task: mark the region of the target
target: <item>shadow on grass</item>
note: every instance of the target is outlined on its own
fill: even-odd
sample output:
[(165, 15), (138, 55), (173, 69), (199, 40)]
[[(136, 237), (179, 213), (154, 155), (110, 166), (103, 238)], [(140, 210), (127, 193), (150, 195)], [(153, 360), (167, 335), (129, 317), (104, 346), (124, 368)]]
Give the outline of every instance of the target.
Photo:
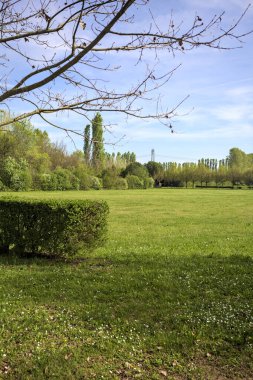
[(225, 257), (218, 255), (203, 256), (196, 254), (192, 256), (142, 256), (138, 259), (129, 257), (111, 258), (88, 257), (69, 259), (30, 258), (13, 255), (0, 255), (1, 284), (15, 298), (18, 292), (22, 291), (23, 297), (37, 303), (47, 303), (76, 305), (80, 313), (88, 309), (92, 311), (96, 320), (107, 321), (117, 318), (136, 320), (166, 328), (177, 323), (176, 319), (195, 326), (196, 321), (209, 323), (213, 326), (219, 324), (219, 316), (225, 315), (231, 309), (231, 315), (236, 313), (235, 324), (240, 313), (245, 316), (245, 307), (252, 311), (253, 287), (252, 283), (253, 269), (253, 260), (250, 256), (234, 255)]
[[(138, 258), (125, 257), (105, 259), (96, 257), (68, 260), (51, 260), (44, 258), (21, 258), (17, 256), (0, 255), (0, 291), (2, 300), (11, 306), (10, 315), (14, 315), (19, 325), (26, 323), (30, 326), (38, 326), (38, 315), (36, 310), (60, 323), (63, 313), (69, 318), (72, 328), (81, 331), (90, 331), (94, 339), (95, 334), (99, 345), (107, 343), (110, 351), (115, 344), (116, 337), (122, 336), (122, 345), (142, 344), (142, 352), (146, 352), (150, 355), (158, 355), (157, 346), (166, 355), (180, 355), (190, 360), (195, 356), (206, 358), (207, 352), (212, 359), (224, 361), (219, 366), (227, 366), (234, 373), (236, 365), (246, 377), (252, 369), (253, 325), (253, 288), (252, 284), (253, 260), (249, 256), (234, 255), (226, 257), (218, 255), (205, 256), (196, 254), (192, 256), (142, 256)], [(20, 310), (25, 310), (25, 314), (20, 314)], [(108, 339), (102, 341), (103, 335)]]
[(0, 252), (0, 265), (20, 266), (21, 265), (27, 266), (36, 265), (42, 266), (55, 265), (78, 264), (82, 262), (87, 261), (90, 257), (84, 257), (66, 258), (58, 256), (43, 255), (30, 253), (25, 253), (19, 254), (13, 250), (8, 253), (4, 252)]
[[(60, 256), (44, 255), (29, 253), (30, 252), (19, 254), (15, 251), (11, 251), (8, 253), (0, 251), (0, 265), (18, 265), (27, 265), (29, 266), (33, 264), (44, 266), (51, 265), (58, 265), (79, 264), (86, 261), (94, 262), (94, 259), (100, 261), (105, 261), (105, 259), (101, 258), (88, 254), (85, 256), (76, 256), (71, 258), (65, 258)], [(228, 256), (221, 255), (213, 253), (208, 255), (198, 254), (192, 254), (191, 256), (179, 255), (166, 255), (159, 256), (159, 254), (153, 256), (149, 256), (141, 255), (138, 259), (136, 256), (132, 257), (126, 256), (122, 256), (115, 258), (115, 263), (119, 261), (122, 263), (125, 261), (127, 263), (132, 262), (137, 263), (135, 262), (146, 263), (150, 262), (153, 264), (155, 260), (159, 263), (174, 260), (176, 257), (179, 261), (187, 259), (206, 262), (207, 259), (214, 259), (218, 262), (222, 261), (227, 262), (235, 263), (235, 264), (248, 262), (251, 263), (253, 262), (253, 257), (248, 255), (238, 254), (232, 254)], [(106, 260), (111, 263), (113, 260)]]

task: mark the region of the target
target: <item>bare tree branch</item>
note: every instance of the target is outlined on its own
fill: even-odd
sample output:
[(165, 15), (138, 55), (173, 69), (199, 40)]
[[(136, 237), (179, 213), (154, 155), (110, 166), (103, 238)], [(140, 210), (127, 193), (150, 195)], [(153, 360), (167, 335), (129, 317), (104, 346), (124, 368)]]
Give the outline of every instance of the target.
[[(81, 134), (81, 132), (57, 126), (45, 117), (49, 114), (60, 112), (75, 112), (87, 118), (90, 112), (119, 112), (134, 117), (156, 119), (167, 125), (167, 120), (174, 116), (177, 109), (181, 102), (174, 107), (165, 107), (166, 111), (161, 111), (159, 94), (155, 113), (144, 114), (140, 101), (152, 101), (152, 93), (166, 83), (177, 68), (171, 69), (163, 75), (157, 75), (156, 64), (147, 68), (146, 74), (136, 83), (121, 91), (107, 85), (104, 75), (100, 79), (98, 72), (105, 73), (123, 69), (119, 64), (113, 65), (107, 62), (106, 57), (114, 52), (138, 52), (137, 64), (142, 64), (145, 51), (150, 50), (155, 53), (154, 58), (159, 65), (159, 51), (164, 50), (173, 55), (178, 51), (187, 51), (201, 46), (217, 49), (230, 49), (239, 46), (243, 37), (252, 32), (238, 33), (239, 27), (250, 6), (228, 27), (224, 27), (225, 12), (203, 21), (197, 14), (188, 30), (184, 29), (182, 24), (176, 25), (172, 17), (168, 21), (168, 26), (165, 31), (156, 21), (154, 16), (150, 13), (150, 22), (145, 30), (139, 30), (134, 20), (135, 5), (146, 7), (150, 0), (78, 0), (71, 2), (62, 2), (62, 0), (39, 0), (35, 2), (28, 0), (0, 0), (0, 63), (1, 67), (0, 90), (0, 104), (5, 109), (11, 109), (11, 102), (21, 102), (25, 111), (12, 116), (8, 122), (15, 122), (38, 115), (50, 124), (62, 129), (67, 133)], [(7, 126), (7, 120), (2, 119), (0, 123), (0, 127)], [(15, 62), (19, 62), (19, 71), (15, 66)], [(60, 85), (63, 90), (59, 91)]]

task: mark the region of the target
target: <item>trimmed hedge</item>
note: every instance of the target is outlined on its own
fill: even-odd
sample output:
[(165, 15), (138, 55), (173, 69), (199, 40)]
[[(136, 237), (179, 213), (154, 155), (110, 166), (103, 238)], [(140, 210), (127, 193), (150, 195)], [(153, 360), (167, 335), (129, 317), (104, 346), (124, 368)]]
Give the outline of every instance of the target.
[(97, 202), (86, 200), (71, 201), (59, 200), (23, 200), (15, 198), (0, 198), (0, 250), (6, 252), (10, 249), (14, 249), (19, 253), (59, 256), (69, 257), (75, 255), (81, 250), (89, 250), (101, 245), (105, 239), (107, 227), (107, 216), (109, 211), (107, 203), (101, 201)]

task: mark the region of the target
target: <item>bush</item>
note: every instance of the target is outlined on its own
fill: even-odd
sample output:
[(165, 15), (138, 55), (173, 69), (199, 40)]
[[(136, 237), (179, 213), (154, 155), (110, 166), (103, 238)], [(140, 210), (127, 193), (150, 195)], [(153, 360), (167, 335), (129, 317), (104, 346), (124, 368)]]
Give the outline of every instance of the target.
[(72, 173), (70, 175), (71, 189), (74, 190), (80, 190), (80, 182), (79, 178)]
[(114, 188), (118, 190), (124, 190), (128, 189), (128, 183), (126, 179), (124, 178), (118, 177), (115, 181)]
[(103, 188), (108, 189), (113, 189), (115, 184), (115, 177), (110, 175), (111, 174), (105, 173), (107, 174), (104, 174), (102, 178)]
[(79, 188), (79, 179), (67, 169), (61, 168), (62, 167), (57, 167), (52, 174), (53, 174), (54, 180), (52, 180), (56, 182), (56, 190), (78, 190)]
[(107, 189), (111, 189), (122, 190), (128, 189), (128, 184), (126, 179), (118, 176), (116, 174), (114, 175), (108, 172), (105, 172), (103, 175), (103, 188)]
[(80, 183), (80, 190), (88, 190), (90, 188), (91, 184), (91, 176), (84, 171), (75, 171), (74, 173), (77, 178), (79, 179)]
[(55, 171), (49, 174), (42, 174), (38, 179), (38, 185), (41, 190), (49, 191), (58, 190), (79, 190), (80, 186), (80, 182), (79, 178), (69, 171), (69, 170), (61, 168), (57, 168)]
[(128, 188), (131, 189), (138, 189), (143, 188), (143, 181), (138, 177), (134, 175), (128, 175), (126, 178), (128, 184)]
[(0, 191), (5, 191), (6, 189), (6, 188), (1, 180), (0, 181)]
[(57, 181), (56, 176), (55, 176), (52, 174), (42, 174), (39, 178), (39, 185), (41, 189), (45, 191), (49, 191), (56, 190), (57, 188)]
[(12, 198), (2, 198), (0, 201), (0, 250), (8, 252), (9, 248), (13, 248), (19, 253), (60, 256), (68, 257), (77, 254), (81, 249), (89, 250), (97, 246), (101, 245), (105, 237), (108, 208), (106, 202), (97, 202), (85, 200), (72, 201), (34, 200), (23, 200)]
[(155, 187), (154, 186), (154, 182), (155, 182), (153, 178), (151, 177), (147, 177), (149, 178), (144, 178), (144, 188), (146, 189)]
[(3, 165), (2, 174), (2, 180), (4, 185), (10, 189), (16, 191), (24, 191), (29, 190), (30, 186), (31, 186), (32, 180), (31, 174), (29, 170), (28, 163), (25, 159), (16, 160), (15, 158), (11, 157), (7, 157), (4, 161)]
[(93, 189), (98, 190), (102, 189), (102, 184), (101, 180), (97, 177), (93, 176), (90, 176), (90, 188)]

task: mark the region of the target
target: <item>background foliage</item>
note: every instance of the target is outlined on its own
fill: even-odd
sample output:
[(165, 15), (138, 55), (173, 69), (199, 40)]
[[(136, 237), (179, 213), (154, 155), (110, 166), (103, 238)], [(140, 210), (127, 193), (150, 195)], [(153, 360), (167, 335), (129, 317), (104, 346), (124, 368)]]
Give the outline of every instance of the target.
[(199, 159), (198, 163), (190, 162), (179, 163), (175, 162), (166, 162), (162, 163), (151, 161), (145, 164), (137, 163), (135, 152), (115, 153), (106, 152), (103, 137), (103, 121), (101, 116), (98, 112), (93, 118), (91, 126), (87, 124), (84, 130), (84, 146), (83, 151), (75, 151), (69, 155), (63, 143), (52, 143), (47, 133), (33, 127), (28, 121), (21, 123), (11, 123), (0, 134), (0, 191), (7, 190), (19, 191), (32, 190), (56, 191), (61, 190), (116, 189), (160, 187), (232, 187), (253, 186), (253, 153), (247, 154), (238, 148), (232, 148), (226, 158), (220, 160), (208, 158)]

